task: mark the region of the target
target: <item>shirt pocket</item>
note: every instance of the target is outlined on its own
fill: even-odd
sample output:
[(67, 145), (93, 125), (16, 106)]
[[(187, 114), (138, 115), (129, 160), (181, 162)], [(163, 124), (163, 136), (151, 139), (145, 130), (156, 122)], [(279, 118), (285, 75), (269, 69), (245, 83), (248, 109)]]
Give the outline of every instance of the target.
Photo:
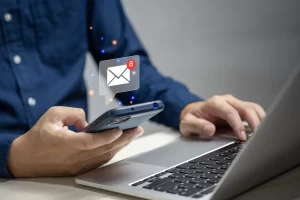
[(87, 36), (86, 13), (86, 6), (83, 0), (41, 0), (39, 1), (34, 1), (32, 6), (34, 27), (37, 49), (40, 56), (43, 61), (52, 64), (62, 64), (71, 62), (87, 51)]

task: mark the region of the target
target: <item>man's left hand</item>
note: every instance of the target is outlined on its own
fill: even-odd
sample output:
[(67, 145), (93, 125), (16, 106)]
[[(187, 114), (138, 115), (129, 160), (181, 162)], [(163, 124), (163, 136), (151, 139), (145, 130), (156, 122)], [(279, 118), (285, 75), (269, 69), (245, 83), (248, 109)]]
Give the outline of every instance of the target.
[(212, 97), (205, 101), (201, 102), (196, 102), (188, 104), (181, 112), (180, 121), (180, 131), (184, 136), (188, 136), (194, 134), (198, 134), (208, 136), (213, 136), (216, 131), (216, 125), (220, 125), (226, 123), (230, 125), (233, 130), (240, 140), (245, 141), (246, 139), (245, 126), (244, 128), (243, 120), (247, 122), (253, 130), (262, 122), (266, 115), (264, 109), (260, 105), (250, 102), (240, 100), (236, 98), (231, 95), (224, 95), (222, 96), (216, 96)]

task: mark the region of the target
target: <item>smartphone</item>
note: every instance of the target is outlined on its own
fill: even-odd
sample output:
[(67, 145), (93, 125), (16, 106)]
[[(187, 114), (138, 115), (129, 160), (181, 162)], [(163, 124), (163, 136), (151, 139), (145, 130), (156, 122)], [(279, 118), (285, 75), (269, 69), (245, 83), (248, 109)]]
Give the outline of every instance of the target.
[(148, 120), (159, 113), (165, 108), (163, 102), (158, 100), (159, 101), (154, 101), (145, 103), (137, 104), (114, 109), (108, 111), (103, 114), (86, 127), (84, 131), (88, 133), (97, 133), (106, 130), (115, 128), (119, 128), (122, 130), (124, 130), (136, 127)]

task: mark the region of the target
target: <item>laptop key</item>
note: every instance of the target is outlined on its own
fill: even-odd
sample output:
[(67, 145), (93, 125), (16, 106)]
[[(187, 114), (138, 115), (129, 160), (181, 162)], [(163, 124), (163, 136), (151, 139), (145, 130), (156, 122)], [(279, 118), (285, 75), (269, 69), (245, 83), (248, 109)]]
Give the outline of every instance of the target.
[(213, 169), (217, 169), (221, 167), (221, 165), (217, 164), (213, 164), (211, 165), (207, 165), (206, 168)]
[(206, 181), (209, 183), (215, 184), (219, 182), (220, 180), (221, 179), (215, 177), (213, 178), (212, 178)]
[(185, 190), (186, 189), (182, 189), (180, 188), (177, 187), (170, 189), (166, 191), (167, 193), (176, 194), (177, 194)]
[(149, 177), (143, 180), (144, 181), (148, 182), (156, 177), (152, 176), (150, 177)]
[(161, 191), (164, 192), (162, 191), (166, 191), (170, 189), (174, 188), (179, 185), (179, 183), (173, 182), (170, 182), (163, 184), (153, 190)]
[(203, 189), (199, 188), (190, 188), (184, 191), (179, 193), (179, 195), (184, 196), (190, 196), (201, 191)]
[(215, 161), (211, 160), (206, 160), (202, 162), (201, 163), (201, 164), (206, 165), (210, 165), (215, 163)]
[(184, 164), (177, 166), (176, 167), (176, 168), (183, 169), (187, 169), (194, 164), (190, 163), (184, 163)]
[(200, 178), (196, 178), (189, 181), (189, 183), (200, 184), (201, 184), (207, 180), (206, 178), (202, 178), (198, 177)]
[(199, 169), (194, 172), (198, 173), (204, 173), (212, 171), (212, 169), (206, 168), (201, 168), (203, 169)]
[(225, 157), (225, 161), (226, 160), (232, 161), (234, 159), (231, 157)]
[(182, 178), (178, 178), (173, 181), (181, 183), (186, 183), (191, 180), (191, 178), (185, 177), (180, 177)]
[(187, 174), (186, 177), (193, 178), (197, 178), (201, 176), (203, 174), (199, 173), (190, 173), (192, 174)]
[(174, 168), (170, 169), (165, 171), (171, 173), (176, 173), (182, 171), (182, 169)]
[(217, 156), (226, 157), (232, 154), (233, 153), (227, 152), (223, 152)]
[(241, 150), (243, 148), (244, 144), (245, 143), (241, 143), (237, 145), (238, 150)]
[(228, 150), (228, 152), (233, 153), (238, 153), (239, 152), (238, 149), (233, 149), (235, 148)]
[(177, 186), (180, 188), (185, 189), (190, 188), (195, 186), (195, 184), (189, 183), (184, 183)]
[(153, 182), (160, 179), (159, 177), (153, 177), (146, 182)]
[(210, 173), (218, 175), (219, 174), (224, 174), (225, 172), (225, 170), (223, 169), (215, 169), (210, 172)]
[(179, 173), (186, 174), (190, 174), (195, 172), (195, 169), (183, 169), (185, 170), (179, 171)]
[(131, 185), (132, 186), (137, 186), (142, 184), (146, 182), (144, 181), (140, 181)]
[(222, 169), (227, 170), (229, 166), (230, 165), (224, 165), (219, 168)]
[(212, 192), (214, 190), (215, 186), (214, 186), (200, 193), (203, 194), (208, 194)]
[(195, 194), (197, 195), (193, 195), (192, 198), (200, 198), (204, 196), (201, 194)]
[(168, 193), (174, 194), (177, 194), (179, 191), (172, 189), (165, 191)]
[(185, 174), (177, 173), (175, 173), (167, 177), (172, 178), (180, 178), (185, 176)]
[(230, 165), (231, 163), (231, 161), (229, 160), (224, 160), (222, 161), (218, 161), (218, 163), (216, 164), (223, 165)]
[[(196, 184), (195, 187), (205, 189), (207, 187), (204, 187), (204, 186), (200, 184)], [(204, 183), (206, 182), (201, 182)]]
[(219, 165), (223, 165), (223, 162), (221, 161), (216, 161), (215, 164)]
[(231, 154), (233, 155), (229, 155), (228, 158), (231, 158), (233, 161), (234, 159), (235, 158), (237, 154)]
[(191, 166), (190, 165), (190, 169), (201, 169), (205, 167), (205, 165), (200, 164), (196, 164)]
[(142, 188), (149, 189), (153, 189), (159, 186), (168, 182), (170, 182), (173, 180), (170, 178), (164, 178), (162, 179), (161, 179), (154, 181), (148, 185), (147, 185)]
[(200, 177), (200, 178), (209, 179), (214, 177), (217, 175), (210, 173), (205, 173), (204, 175), (203, 173)]
[(215, 157), (210, 158), (210, 160), (215, 161), (220, 161), (224, 160), (224, 157), (219, 156), (215, 156)]
[(207, 188), (212, 186), (214, 184), (207, 182), (203, 182), (201, 183), (196, 185), (196, 187), (201, 188)]

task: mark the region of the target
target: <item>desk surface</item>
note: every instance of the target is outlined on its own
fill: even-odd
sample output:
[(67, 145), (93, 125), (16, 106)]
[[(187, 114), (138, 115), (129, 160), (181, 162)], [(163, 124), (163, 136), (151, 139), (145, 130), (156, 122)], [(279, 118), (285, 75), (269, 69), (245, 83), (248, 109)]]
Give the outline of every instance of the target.
[[(10, 180), (0, 179), (0, 199), (9, 200), (21, 199), (24, 200), (39, 200), (43, 199), (52, 200), (52, 199), (59, 200), (95, 200), (93, 199), (102, 200), (119, 200), (124, 199), (137, 200), (137, 198), (107, 191), (79, 185), (76, 184), (73, 177), (69, 177), (65, 178), (43, 178)], [(300, 167), (297, 167), (265, 183), (260, 185), (236, 198), (237, 199), (273, 199), (271, 200), (280, 199), (297, 199), (300, 195)], [(118, 161), (127, 157), (159, 147), (176, 140), (179, 136), (179, 134), (170, 132), (160, 132), (137, 139), (130, 145), (117, 154), (108, 164)]]

